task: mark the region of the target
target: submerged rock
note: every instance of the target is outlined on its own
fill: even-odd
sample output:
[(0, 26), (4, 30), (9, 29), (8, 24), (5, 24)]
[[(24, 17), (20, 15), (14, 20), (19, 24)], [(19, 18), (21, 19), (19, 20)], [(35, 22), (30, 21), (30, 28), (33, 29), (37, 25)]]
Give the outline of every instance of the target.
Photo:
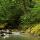
[(0, 34), (6, 33), (4, 34), (11, 34), (13, 33), (9, 30), (7, 29), (6, 30), (2, 30), (1, 29)]
[(6, 34), (7, 33), (2, 33), (1, 36), (5, 36)]

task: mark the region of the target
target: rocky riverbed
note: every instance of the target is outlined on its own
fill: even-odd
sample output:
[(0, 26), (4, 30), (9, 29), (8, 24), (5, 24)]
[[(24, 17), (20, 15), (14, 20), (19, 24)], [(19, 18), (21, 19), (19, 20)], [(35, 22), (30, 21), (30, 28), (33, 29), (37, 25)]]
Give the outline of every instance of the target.
[(12, 35), (20, 35), (22, 34), (18, 31), (19, 32), (12, 32), (11, 30), (5, 29), (7, 30), (0, 30), (0, 37), (7, 38), (11, 36)]

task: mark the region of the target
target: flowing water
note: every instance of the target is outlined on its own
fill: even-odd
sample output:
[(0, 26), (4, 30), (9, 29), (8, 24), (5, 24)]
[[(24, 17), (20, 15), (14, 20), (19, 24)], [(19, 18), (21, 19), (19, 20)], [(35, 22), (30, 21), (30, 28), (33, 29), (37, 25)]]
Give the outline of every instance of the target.
[(27, 34), (27, 35), (22, 34), (24, 33), (16, 32), (12, 32), (12, 34), (5, 34), (5, 36), (0, 36), (0, 40), (40, 40), (40, 38), (36, 38), (32, 37)]

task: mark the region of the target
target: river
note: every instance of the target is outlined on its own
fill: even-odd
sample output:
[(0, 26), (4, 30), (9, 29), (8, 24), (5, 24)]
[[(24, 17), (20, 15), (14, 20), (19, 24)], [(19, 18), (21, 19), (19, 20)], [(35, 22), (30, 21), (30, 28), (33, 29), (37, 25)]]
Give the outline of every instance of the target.
[(5, 34), (5, 36), (0, 36), (0, 40), (40, 40), (40, 38), (35, 38), (31, 36), (28, 34), (24, 35), (24, 33), (18, 32), (12, 32), (12, 34)]

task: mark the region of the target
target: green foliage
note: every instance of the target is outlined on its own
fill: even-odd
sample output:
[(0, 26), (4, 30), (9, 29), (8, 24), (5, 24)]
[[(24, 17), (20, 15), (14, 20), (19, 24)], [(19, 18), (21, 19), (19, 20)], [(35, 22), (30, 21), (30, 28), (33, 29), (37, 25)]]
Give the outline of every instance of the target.
[(25, 26), (23, 25), (28, 25), (32, 24), (36, 22), (40, 22), (40, 3), (37, 3), (31, 0), (0, 0), (0, 22), (4, 22), (3, 23), (5, 22), (14, 23), (18, 24), (17, 23), (20, 25)]
[(31, 13), (32, 11), (31, 15), (31, 19), (32, 18), (35, 20), (32, 22), (40, 22), (40, 4), (39, 3), (36, 3), (35, 7), (34, 5), (34, 9), (33, 7)]
[[(26, 0), (15, 0), (13, 1), (13, 0), (0, 0), (0, 20), (11, 20), (10, 18), (15, 16), (18, 13), (20, 15), (20, 12), (18, 12), (19, 10), (21, 11), (21, 10), (25, 12), (26, 9), (28, 10), (27, 7), (26, 7), (27, 5), (26, 4), (27, 2)], [(14, 20), (14, 18), (12, 18)], [(20, 10), (20, 9), (22, 9)], [(25, 1), (25, 2), (24, 2)], [(29, 4), (29, 3), (28, 3)], [(20, 9), (19, 8), (20, 8)]]
[[(29, 25), (31, 25), (31, 24), (40, 23), (40, 3), (32, 2), (33, 3), (33, 5), (31, 4), (31, 6), (29, 6), (29, 9), (30, 11), (27, 10), (29, 12), (26, 12), (27, 13), (20, 17), (21, 23), (19, 23), (25, 27), (25, 25), (28, 25), (28, 26), (26, 26), (28, 28), (32, 26), (29, 26)], [(31, 10), (30, 9), (31, 9)], [(29, 26), (29, 27), (28, 27)]]

